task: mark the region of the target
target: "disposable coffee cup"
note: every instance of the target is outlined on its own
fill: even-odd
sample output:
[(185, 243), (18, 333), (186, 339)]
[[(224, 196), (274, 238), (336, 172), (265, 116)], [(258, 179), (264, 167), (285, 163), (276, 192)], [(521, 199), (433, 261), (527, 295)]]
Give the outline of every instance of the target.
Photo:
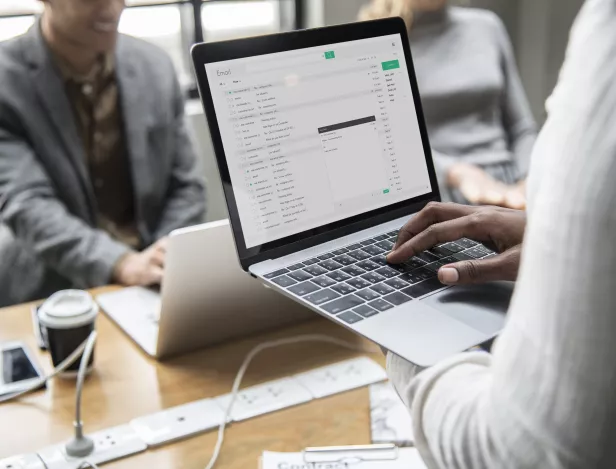
[[(95, 323), (99, 310), (98, 306), (89, 293), (81, 290), (64, 290), (54, 294), (43, 303), (38, 312), (41, 334), (46, 347), (50, 352), (54, 368), (58, 366), (84, 342), (95, 328)], [(80, 365), (81, 356), (59, 376), (72, 377), (76, 376)], [(88, 362), (88, 373), (92, 369), (94, 361), (94, 352)]]

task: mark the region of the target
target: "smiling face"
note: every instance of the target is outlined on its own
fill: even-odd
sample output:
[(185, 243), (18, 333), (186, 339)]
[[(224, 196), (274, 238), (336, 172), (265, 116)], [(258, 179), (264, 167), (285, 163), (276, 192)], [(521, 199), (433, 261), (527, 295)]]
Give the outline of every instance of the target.
[(97, 52), (111, 52), (115, 47), (118, 36), (118, 26), (119, 20), (125, 6), (125, 0), (44, 0), (49, 23), (54, 33), (75, 46)]

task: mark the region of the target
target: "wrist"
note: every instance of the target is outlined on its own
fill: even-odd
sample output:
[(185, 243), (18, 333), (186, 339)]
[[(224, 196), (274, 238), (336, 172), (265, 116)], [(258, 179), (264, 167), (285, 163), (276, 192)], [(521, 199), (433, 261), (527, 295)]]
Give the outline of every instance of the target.
[(126, 267), (130, 260), (135, 254), (133, 251), (129, 251), (121, 256), (116, 262), (113, 268), (112, 275), (111, 279), (112, 283), (123, 284), (129, 284), (127, 277), (126, 271)]

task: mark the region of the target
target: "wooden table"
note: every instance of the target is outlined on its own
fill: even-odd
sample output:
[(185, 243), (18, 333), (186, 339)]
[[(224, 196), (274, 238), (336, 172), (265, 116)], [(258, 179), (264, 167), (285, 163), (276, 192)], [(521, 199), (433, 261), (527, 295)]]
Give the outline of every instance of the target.
[[(148, 357), (108, 318), (101, 314), (97, 324), (99, 339), (96, 347), (95, 372), (87, 379), (84, 394), (83, 418), (87, 433), (126, 423), (131, 419), (185, 403), (229, 392), (236, 373), (246, 353), (255, 345), (265, 340), (307, 333), (322, 333), (367, 346), (371, 344), (321, 317), (296, 326), (227, 343), (160, 363)], [(323, 399), (235, 424), (228, 428), (218, 467), (243, 469), (256, 468), (261, 451), (298, 451), (307, 446), (366, 444), (370, 442), (370, 426), (368, 391), (364, 388)], [(57, 379), (49, 384), (47, 389), (33, 394), (15, 403), (0, 404), (0, 458), (37, 451), (47, 446), (68, 440), (73, 434), (75, 380)], [(243, 382), (244, 387), (279, 378), (361, 355), (332, 345), (314, 343), (293, 345), (266, 351), (254, 360)], [(208, 461), (216, 441), (216, 432), (209, 432), (106, 465), (111, 468), (186, 469), (202, 469)], [(50, 359), (46, 353), (38, 352), (32, 332), (30, 304), (0, 309), (0, 341), (22, 340), (36, 353), (46, 372), (51, 370)], [(96, 294), (116, 288), (108, 287), (92, 292)], [(372, 355), (378, 362), (385, 363), (381, 355)]]

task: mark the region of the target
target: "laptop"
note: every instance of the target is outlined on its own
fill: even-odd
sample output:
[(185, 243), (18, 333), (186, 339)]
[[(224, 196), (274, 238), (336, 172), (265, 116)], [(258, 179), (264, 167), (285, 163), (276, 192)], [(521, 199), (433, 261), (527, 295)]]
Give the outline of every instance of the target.
[(238, 264), (228, 219), (171, 232), (166, 259), (163, 282), (160, 292), (153, 289), (133, 287), (114, 292), (97, 295), (96, 300), (107, 315), (150, 356), (162, 359), (195, 350), (231, 339), (287, 325), (314, 318), (314, 314), (302, 305), (278, 294), (248, 277)]
[(513, 283), (494, 283), (482, 286), (446, 288), (436, 278), (438, 267), (458, 259), (481, 258), (494, 254), (484, 246), (467, 238), (420, 253), (402, 265), (388, 265), (385, 256), (391, 250), (401, 227), (430, 201), (440, 201), (440, 197), (405, 25), (400, 18), (381, 20), (193, 46), (192, 55), (200, 92), (209, 125), (241, 267), (274, 290), (418, 365), (429, 366), (446, 357), (494, 338), (503, 327)]

